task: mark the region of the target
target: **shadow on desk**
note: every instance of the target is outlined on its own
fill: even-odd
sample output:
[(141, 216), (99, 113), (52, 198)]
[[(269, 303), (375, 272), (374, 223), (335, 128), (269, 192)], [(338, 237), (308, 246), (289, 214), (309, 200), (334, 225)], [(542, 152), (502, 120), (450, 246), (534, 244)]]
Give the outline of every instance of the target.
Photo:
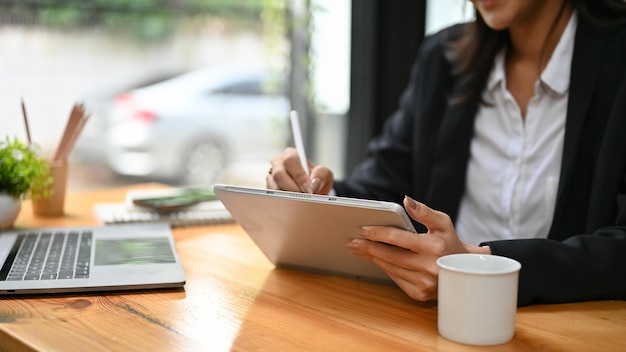
[(35, 300), (56, 299), (61, 299), (65, 300), (73, 298), (86, 298), (84, 299), (95, 298), (102, 296), (107, 296), (111, 297), (118, 296), (126, 296), (150, 294), (166, 294), (170, 297), (176, 297), (172, 295), (175, 294), (183, 295), (176, 299), (185, 299), (185, 290), (183, 286), (182, 288), (170, 288), (148, 289), (121, 290), (103, 291), (88, 291), (84, 292), (62, 293), (22, 294), (0, 295), (1, 300), (9, 300), (13, 299), (20, 300), (37, 299)]

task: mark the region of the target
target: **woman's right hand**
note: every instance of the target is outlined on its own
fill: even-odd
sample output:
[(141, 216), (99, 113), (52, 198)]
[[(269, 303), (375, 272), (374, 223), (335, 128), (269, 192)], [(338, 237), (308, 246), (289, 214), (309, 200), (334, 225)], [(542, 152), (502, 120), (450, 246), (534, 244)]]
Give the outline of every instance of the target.
[(297, 151), (292, 147), (288, 147), (279, 155), (271, 159), (271, 166), (270, 170), (266, 176), (266, 187), (270, 189), (283, 190), (297, 192), (323, 194), (328, 194), (333, 186), (333, 173), (329, 168), (320, 165), (316, 166), (309, 160), (307, 160), (310, 172), (310, 175), (302, 168)]

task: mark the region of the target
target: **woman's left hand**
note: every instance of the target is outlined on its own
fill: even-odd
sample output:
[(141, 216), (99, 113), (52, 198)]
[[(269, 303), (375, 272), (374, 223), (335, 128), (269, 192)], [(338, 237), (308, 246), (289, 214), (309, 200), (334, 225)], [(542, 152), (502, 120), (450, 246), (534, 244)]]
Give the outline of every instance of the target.
[(355, 254), (372, 261), (390, 276), (397, 285), (413, 299), (421, 301), (433, 300), (437, 299), (438, 275), (437, 259), (443, 255), (468, 252), (486, 254), (490, 254), (490, 247), (482, 247), (466, 244), (459, 239), (449, 216), (445, 213), (433, 210), (407, 196), (404, 200), (404, 205), (408, 213), (412, 218), (427, 227), (428, 232), (424, 234), (417, 234), (393, 227), (379, 226), (366, 226), (360, 229), (358, 233), (365, 238), (357, 238), (348, 243), (347, 247)]

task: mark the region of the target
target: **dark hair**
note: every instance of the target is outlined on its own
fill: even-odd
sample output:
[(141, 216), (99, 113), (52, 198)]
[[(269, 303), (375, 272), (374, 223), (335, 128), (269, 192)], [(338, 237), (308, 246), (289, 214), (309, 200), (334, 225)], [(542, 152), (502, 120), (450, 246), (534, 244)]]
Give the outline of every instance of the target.
[[(495, 57), (500, 50), (509, 44), (508, 30), (493, 30), (485, 22), (479, 12), (475, 11), (476, 20), (463, 26), (463, 33), (459, 36), (450, 40), (450, 52), (455, 74), (460, 76), (463, 81), (465, 88), (459, 97), (454, 95), (453, 99), (479, 99), (485, 86), (493, 64)], [(564, 9), (564, 5), (569, 1), (580, 17), (587, 21), (597, 25), (604, 26), (626, 23), (626, 0), (564, 0), (561, 10), (554, 23), (553, 28)]]

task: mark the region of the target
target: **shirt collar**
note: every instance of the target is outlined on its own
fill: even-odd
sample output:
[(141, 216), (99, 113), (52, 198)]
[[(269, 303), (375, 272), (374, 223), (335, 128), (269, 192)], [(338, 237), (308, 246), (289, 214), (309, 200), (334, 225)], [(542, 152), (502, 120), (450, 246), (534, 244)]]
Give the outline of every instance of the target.
[[(577, 15), (574, 11), (548, 63), (540, 76), (541, 82), (550, 89), (559, 94), (564, 94), (569, 90), (571, 62), (573, 55), (575, 34), (577, 26)], [(493, 68), (487, 82), (487, 90), (492, 91), (499, 83), (503, 83), (506, 81), (504, 64), (505, 50), (503, 49), (496, 55)]]
[(487, 82), (487, 89), (492, 92), (498, 84), (505, 82), (505, 73), (504, 64), (505, 50), (503, 49), (496, 55), (493, 68)]
[(569, 90), (571, 64), (574, 48), (574, 41), (577, 24), (577, 16), (574, 11), (546, 67), (540, 77), (541, 81), (552, 90), (559, 94), (564, 94)]

